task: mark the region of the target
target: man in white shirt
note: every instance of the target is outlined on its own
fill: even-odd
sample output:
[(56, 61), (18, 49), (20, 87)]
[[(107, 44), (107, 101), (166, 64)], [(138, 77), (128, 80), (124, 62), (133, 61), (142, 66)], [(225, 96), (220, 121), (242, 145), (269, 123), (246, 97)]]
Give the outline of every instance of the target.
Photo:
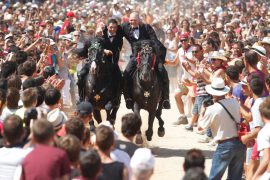
[(211, 84), (206, 86), (206, 92), (212, 95), (215, 103), (207, 108), (203, 117), (199, 122), (200, 127), (204, 129), (210, 127), (213, 135), (214, 139), (218, 144), (217, 148), (213, 156), (211, 171), (209, 177), (210, 180), (218, 180), (222, 179), (222, 177), (227, 167), (229, 168), (228, 175), (227, 179), (241, 179), (243, 170), (243, 165), (245, 157), (245, 147), (239, 139), (237, 131), (237, 125), (240, 121), (240, 105), (236, 99), (225, 99), (225, 95), (230, 91), (229, 87), (225, 86), (223, 78), (214, 78)]
[(192, 70), (194, 70), (195, 66), (195, 61), (193, 61), (192, 51), (192, 47), (189, 43), (189, 35), (186, 33), (180, 35), (181, 48), (178, 50), (175, 59), (172, 61), (166, 60), (166, 65), (176, 66), (178, 63), (180, 68), (179, 73), (179, 82), (178, 86), (179, 86), (176, 91), (175, 96), (176, 103), (180, 114), (178, 120), (172, 124), (175, 124), (173, 125), (188, 124), (188, 122), (184, 109), (184, 104), (182, 98), (184, 96), (188, 94), (189, 93), (192, 97), (194, 94), (193, 86), (189, 86), (192, 78), (192, 76), (184, 69), (183, 64), (189, 64)]
[(257, 170), (252, 179), (256, 179), (265, 173), (266, 175), (269, 174), (268, 177), (270, 174), (269, 168), (267, 169), (268, 164), (269, 166), (270, 158), (270, 97), (268, 97), (260, 104), (259, 109), (262, 119), (265, 124), (265, 126), (259, 131), (257, 139), (258, 147), (258, 151), (260, 151), (260, 155), (263, 157)]
[(32, 150), (31, 148), (27, 149), (22, 149), (23, 123), (22, 119), (19, 116), (13, 115), (7, 117), (4, 123), (4, 134), (5, 142), (6, 142), (3, 148), (0, 148), (0, 179), (10, 180), (14, 179), (16, 171), (16, 170), (20, 165), (27, 154)]

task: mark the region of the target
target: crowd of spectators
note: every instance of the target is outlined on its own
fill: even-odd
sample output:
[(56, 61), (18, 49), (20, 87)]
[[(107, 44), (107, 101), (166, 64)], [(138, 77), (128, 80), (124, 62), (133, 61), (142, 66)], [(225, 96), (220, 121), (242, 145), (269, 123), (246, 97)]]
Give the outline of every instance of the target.
[[(141, 148), (132, 142), (141, 125), (141, 118), (134, 114), (127, 114), (122, 117), (121, 135), (117, 135), (110, 124), (103, 124), (93, 129), (92, 106), (89, 102), (78, 102), (79, 98), (76, 84), (77, 78), (76, 74), (82, 67), (84, 62), (76, 50), (85, 47), (85, 41), (96, 36), (97, 30), (104, 27), (109, 19), (114, 19), (120, 24), (129, 21), (129, 15), (136, 11), (140, 16), (140, 23), (150, 24), (159, 40), (167, 49), (165, 64), (169, 74), (171, 90), (175, 91), (175, 100), (180, 116), (173, 125), (184, 124), (187, 131), (193, 131), (197, 126), (196, 133), (203, 135), (199, 142), (218, 147), (213, 156), (209, 179), (221, 179), (228, 166), (228, 178), (237, 180), (244, 177), (248, 180), (270, 179), (270, 100), (268, 96), (270, 89), (269, 63), (270, 53), (270, 3), (266, 0), (222, 0), (214, 1), (206, 0), (190, 1), (178, 0), (152, 1), (118, 0), (110, 1), (88, 0), (5, 0), (0, 2), (0, 137), (0, 179), (94, 179), (133, 179), (137, 180), (150, 179), (154, 169), (154, 157), (148, 148)], [(200, 151), (194, 150), (188, 153), (184, 169), (186, 173), (184, 179), (206, 179), (204, 172), (204, 158)], [(122, 71), (131, 54), (131, 47), (125, 38), (119, 62)], [(74, 115), (69, 115), (64, 111), (68, 108), (75, 109)]]

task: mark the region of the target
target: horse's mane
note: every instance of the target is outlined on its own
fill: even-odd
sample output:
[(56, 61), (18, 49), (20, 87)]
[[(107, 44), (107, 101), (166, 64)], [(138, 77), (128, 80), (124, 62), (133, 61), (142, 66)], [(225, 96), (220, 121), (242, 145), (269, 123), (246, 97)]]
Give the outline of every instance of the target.
[(103, 49), (104, 47), (104, 38), (102, 37), (97, 37), (93, 38), (90, 42), (90, 48), (91, 46), (92, 45), (96, 43), (100, 44)]

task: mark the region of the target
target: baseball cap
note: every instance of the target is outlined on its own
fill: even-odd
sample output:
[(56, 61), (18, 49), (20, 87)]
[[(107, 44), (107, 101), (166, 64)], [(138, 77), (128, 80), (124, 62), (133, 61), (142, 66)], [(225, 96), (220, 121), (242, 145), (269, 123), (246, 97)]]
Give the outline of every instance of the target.
[(91, 103), (86, 101), (82, 101), (84, 102), (81, 102), (77, 105), (76, 110), (77, 113), (80, 114), (91, 114), (93, 112), (93, 108)]
[(74, 12), (70, 11), (71, 12), (67, 12), (66, 16), (69, 17), (75, 17), (75, 16)]
[(180, 34), (179, 38), (182, 39), (188, 39), (189, 35), (188, 33), (183, 33), (181, 34)]

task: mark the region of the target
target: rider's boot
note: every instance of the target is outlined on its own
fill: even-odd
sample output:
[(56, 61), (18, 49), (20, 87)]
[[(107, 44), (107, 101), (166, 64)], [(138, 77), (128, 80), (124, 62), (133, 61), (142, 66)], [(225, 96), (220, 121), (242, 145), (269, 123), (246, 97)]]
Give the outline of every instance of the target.
[(162, 98), (163, 100), (162, 105), (163, 109), (170, 109), (171, 107), (169, 99), (169, 80), (167, 72), (163, 65), (159, 64), (159, 68), (160, 72), (159, 70), (162, 80), (163, 84), (162, 93)]
[(131, 98), (131, 84), (132, 84), (130, 80), (129, 82), (129, 78), (125, 78), (124, 82), (123, 91), (124, 96), (126, 104), (127, 109), (131, 109), (133, 108), (133, 104), (134, 104), (132, 99)]
[(83, 83), (83, 78), (80, 72), (78, 72), (77, 75), (78, 79), (77, 84), (78, 85), (79, 97), (80, 99), (79, 100), (80, 102), (83, 101), (83, 87), (82, 89)]

